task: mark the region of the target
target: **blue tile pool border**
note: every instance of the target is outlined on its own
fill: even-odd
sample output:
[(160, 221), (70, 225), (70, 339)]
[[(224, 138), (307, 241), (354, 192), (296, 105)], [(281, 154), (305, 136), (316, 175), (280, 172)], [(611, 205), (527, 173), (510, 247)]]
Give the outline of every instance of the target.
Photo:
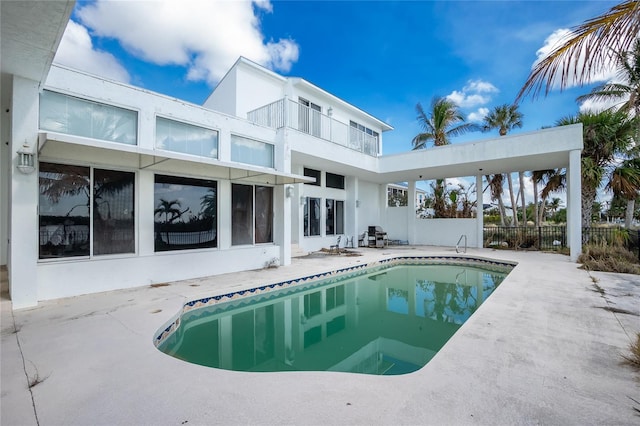
[(486, 258), (459, 256), (401, 256), (348, 267), (330, 271), (261, 286), (249, 289), (198, 299), (185, 303), (182, 308), (166, 327), (160, 331), (154, 339), (154, 345), (157, 347), (180, 327), (181, 318), (186, 313), (199, 309), (234, 300), (240, 301), (245, 298), (258, 295), (273, 296), (275, 290), (290, 288), (294, 290), (299, 290), (306, 284), (318, 284), (321, 280), (325, 284), (329, 284), (334, 280), (349, 278), (371, 272), (376, 268), (400, 265), (440, 265), (444, 264), (457, 265), (477, 265), (489, 269), (494, 268), (502, 272), (506, 268), (511, 269), (516, 266), (517, 262), (500, 261)]

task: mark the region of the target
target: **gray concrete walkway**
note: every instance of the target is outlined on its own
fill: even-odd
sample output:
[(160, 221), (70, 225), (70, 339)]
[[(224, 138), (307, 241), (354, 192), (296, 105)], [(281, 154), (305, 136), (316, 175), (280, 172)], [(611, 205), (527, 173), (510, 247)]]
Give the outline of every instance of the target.
[(409, 375), (385, 377), (328, 372), (244, 373), (212, 369), (183, 362), (159, 352), (152, 343), (153, 335), (189, 300), (399, 255), (453, 254), (451, 249), (406, 246), (381, 250), (363, 248), (361, 257), (338, 256), (295, 259), (291, 266), (172, 283), (163, 287), (147, 287), (45, 302), (34, 309), (12, 312), (10, 302), (4, 296), (1, 306), (1, 401), (0, 421), (2, 425), (66, 425), (333, 424), (479, 424), (486, 425), (543, 424), (565, 425), (640, 424), (632, 398), (640, 402), (640, 374), (619, 362), (640, 325), (640, 280), (637, 276), (585, 272), (563, 255), (470, 249), (467, 254), (519, 262), (517, 267), (426, 367)]

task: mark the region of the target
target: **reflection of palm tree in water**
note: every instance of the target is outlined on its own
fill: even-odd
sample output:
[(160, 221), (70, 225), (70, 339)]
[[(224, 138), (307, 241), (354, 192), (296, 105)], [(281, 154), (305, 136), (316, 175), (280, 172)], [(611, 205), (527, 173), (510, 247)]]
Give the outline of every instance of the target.
[[(425, 298), (425, 316), (431, 318), (435, 315), (436, 321), (449, 322), (453, 322), (456, 316), (462, 316), (467, 317), (471, 315), (477, 307), (477, 297), (473, 295), (471, 286), (454, 283), (439, 282), (422, 280), (417, 282), (419, 286), (426, 294), (432, 294), (433, 298), (429, 299)], [(430, 303), (433, 303), (433, 307), (429, 308)]]

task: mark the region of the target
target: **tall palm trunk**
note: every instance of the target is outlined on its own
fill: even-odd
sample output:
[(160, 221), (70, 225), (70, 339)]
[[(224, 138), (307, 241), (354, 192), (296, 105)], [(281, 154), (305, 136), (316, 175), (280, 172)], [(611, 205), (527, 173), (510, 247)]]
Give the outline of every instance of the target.
[(511, 204), (512, 214), (513, 219), (511, 225), (517, 227), (518, 225), (517, 211), (517, 207), (514, 195), (513, 186), (511, 175), (511, 173), (506, 173), (508, 185)]
[(635, 198), (631, 198), (627, 200), (627, 203), (625, 215), (625, 228), (627, 229), (631, 229), (632, 224), (633, 220), (633, 216), (635, 208)]
[(521, 171), (517, 174), (519, 174), (519, 178), (520, 192), (521, 197), (522, 217), (522, 222), (523, 226), (526, 226), (527, 222), (526, 206), (525, 201), (524, 175), (524, 172)]
[(582, 192), (581, 196), (582, 216), (582, 227), (590, 227), (591, 223), (591, 219), (593, 206), (596, 196), (596, 188), (589, 186), (585, 185), (583, 180)]
[(545, 218), (546, 208), (546, 198), (543, 198), (540, 203), (539, 216), (539, 221), (540, 225), (544, 222)]
[(538, 200), (538, 191), (536, 179), (532, 179), (533, 189), (534, 204), (533, 208), (533, 212), (535, 224), (536, 228), (537, 227), (541, 226), (541, 222), (539, 217)]

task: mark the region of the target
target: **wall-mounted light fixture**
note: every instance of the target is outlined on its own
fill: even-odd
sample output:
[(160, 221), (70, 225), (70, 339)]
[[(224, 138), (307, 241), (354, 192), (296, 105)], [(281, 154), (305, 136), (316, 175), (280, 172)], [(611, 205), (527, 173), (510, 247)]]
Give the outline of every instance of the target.
[(332, 117), (333, 111), (332, 107), (329, 107), (327, 113), (328, 116), (331, 117)]
[(286, 189), (286, 196), (287, 198), (291, 198), (293, 196), (293, 192), (294, 190), (293, 186), (289, 185)]
[(300, 205), (305, 205), (306, 202), (306, 198), (303, 196), (301, 196), (300, 199)]
[(17, 160), (17, 167), (20, 172), (25, 174), (29, 174), (35, 171), (35, 155), (33, 151), (26, 142), (21, 147), (17, 152), (18, 157)]

